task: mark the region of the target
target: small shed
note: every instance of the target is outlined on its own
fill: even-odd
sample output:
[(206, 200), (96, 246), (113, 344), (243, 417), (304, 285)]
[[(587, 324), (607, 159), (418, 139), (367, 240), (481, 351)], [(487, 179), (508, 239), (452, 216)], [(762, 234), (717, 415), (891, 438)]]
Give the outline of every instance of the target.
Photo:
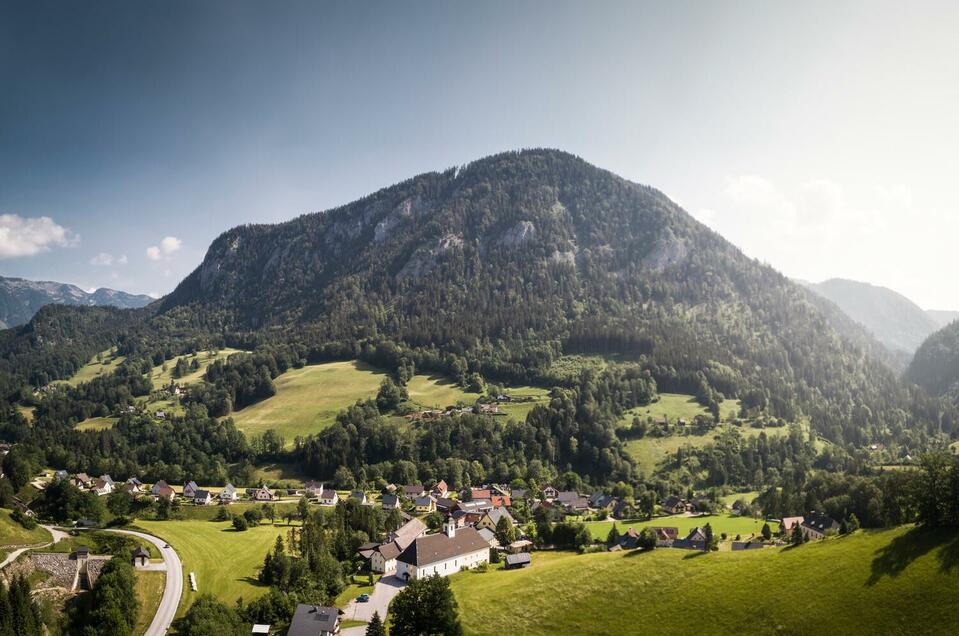
[(511, 554), (506, 557), (505, 569), (509, 570), (512, 569), (518, 569), (528, 567), (531, 565), (531, 555), (527, 552), (522, 552), (524, 553)]
[(269, 636), (270, 632), (270, 625), (266, 624), (254, 624), (252, 628), (251, 634), (255, 636), (260, 635), (264, 635)]
[(510, 543), (507, 549), (509, 553), (517, 554), (527, 552), (529, 552), (533, 545), (531, 541), (523, 539)]
[(87, 559), (89, 556), (89, 548), (86, 546), (79, 546), (75, 552), (75, 558), (78, 560), (83, 559)]
[(144, 547), (140, 546), (135, 550), (134, 549), (132, 559), (134, 567), (138, 566), (143, 567), (149, 563), (150, 555), (148, 551)]

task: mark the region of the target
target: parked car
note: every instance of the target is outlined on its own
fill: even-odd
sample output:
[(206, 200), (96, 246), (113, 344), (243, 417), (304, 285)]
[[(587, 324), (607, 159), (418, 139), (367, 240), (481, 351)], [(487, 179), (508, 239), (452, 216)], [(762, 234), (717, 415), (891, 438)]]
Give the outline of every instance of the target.
[(363, 603), (368, 602), (370, 598), (368, 594), (363, 594), (359, 596), (355, 599), (359, 602)]

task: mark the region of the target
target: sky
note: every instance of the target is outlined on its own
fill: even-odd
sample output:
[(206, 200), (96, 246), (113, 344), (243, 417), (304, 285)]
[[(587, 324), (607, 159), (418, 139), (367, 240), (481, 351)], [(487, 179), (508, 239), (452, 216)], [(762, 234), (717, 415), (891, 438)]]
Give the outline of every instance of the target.
[(793, 277), (814, 281), (839, 276), (894, 288), (925, 308), (959, 309), (954, 257), (959, 228), (959, 2), (457, 2), (19, 2), (0, 0), (0, 274), (159, 295), (168, 292), (200, 262), (214, 237), (236, 224), (278, 221), (343, 204), (419, 173), (455, 166), (507, 149), (557, 147), (637, 182), (658, 188), (752, 256)]

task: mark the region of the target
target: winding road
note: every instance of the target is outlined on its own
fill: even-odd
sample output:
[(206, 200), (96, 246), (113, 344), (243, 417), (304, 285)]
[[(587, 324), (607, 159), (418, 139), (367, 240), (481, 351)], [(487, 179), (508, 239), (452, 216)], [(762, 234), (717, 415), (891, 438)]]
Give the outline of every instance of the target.
[(152, 535), (141, 532), (115, 529), (111, 529), (107, 532), (131, 535), (150, 542), (155, 545), (163, 558), (166, 572), (166, 579), (164, 593), (156, 613), (149, 627), (145, 632), (145, 636), (162, 636), (168, 632), (174, 619), (183, 591), (183, 575), (182, 564), (177, 553), (162, 540)]

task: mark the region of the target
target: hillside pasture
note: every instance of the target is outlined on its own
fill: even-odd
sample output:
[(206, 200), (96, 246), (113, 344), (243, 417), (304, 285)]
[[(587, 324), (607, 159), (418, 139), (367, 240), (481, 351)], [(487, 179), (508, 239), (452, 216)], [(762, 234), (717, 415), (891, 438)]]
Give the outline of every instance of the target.
[(120, 418), (114, 417), (92, 417), (75, 424), (75, 429), (81, 431), (93, 431), (106, 430), (112, 428)]
[[(645, 527), (651, 527), (662, 526), (679, 528), (680, 536), (687, 534), (694, 528), (710, 524), (717, 538), (724, 532), (731, 538), (740, 535), (744, 538), (750, 535), (760, 535), (765, 520), (726, 514), (716, 514), (701, 516), (690, 516), (674, 515), (662, 517), (655, 517), (650, 520), (615, 520), (618, 531), (622, 533), (631, 528), (639, 530)], [(614, 520), (584, 522), (593, 538), (601, 541), (605, 541), (613, 525)], [(773, 533), (778, 532), (779, 524), (775, 522), (769, 522)]]
[[(240, 350), (231, 348), (225, 348), (213, 351), (198, 351), (196, 355), (188, 354), (175, 357), (152, 369), (149, 376), (154, 389), (168, 387), (172, 380), (181, 385), (187, 385), (200, 381), (205, 373), (208, 366), (217, 360), (224, 360), (232, 354), (244, 352)], [(179, 359), (185, 359), (189, 364), (194, 359), (198, 360), (199, 368), (180, 378), (173, 378), (173, 372)]]
[[(710, 418), (711, 416), (707, 408), (697, 402), (694, 396), (685, 394), (667, 393), (660, 393), (657, 401), (645, 406), (635, 408), (628, 411), (622, 419), (620, 425), (625, 426), (630, 425), (635, 417), (639, 417), (644, 420), (651, 418), (655, 420), (665, 418), (671, 426), (675, 425), (680, 419), (684, 419), (691, 423), (699, 414)], [(738, 415), (740, 407), (738, 400), (724, 400), (720, 405), (720, 420), (726, 422), (734, 420)]]
[(37, 545), (49, 542), (51, 539), (50, 533), (42, 527), (38, 526), (31, 530), (27, 530), (21, 525), (10, 517), (11, 511), (6, 509), (0, 509), (0, 547), (5, 549), (33, 545)]
[(89, 362), (79, 369), (75, 374), (65, 381), (60, 381), (57, 383), (65, 383), (71, 386), (76, 386), (82, 382), (86, 382), (101, 376), (108, 375), (114, 372), (119, 365), (126, 359), (124, 356), (116, 355), (116, 349), (112, 348), (101, 352), (91, 358)]
[(465, 634), (473, 635), (513, 633), (534, 634), (774, 634), (952, 634), (959, 609), (959, 537), (953, 532), (902, 528), (893, 530), (866, 532), (792, 548), (769, 548), (754, 551), (702, 553), (676, 549), (657, 549), (648, 553), (634, 552), (550, 555), (534, 551), (532, 568), (514, 571), (495, 569), (486, 573), (458, 573), (451, 578)]

